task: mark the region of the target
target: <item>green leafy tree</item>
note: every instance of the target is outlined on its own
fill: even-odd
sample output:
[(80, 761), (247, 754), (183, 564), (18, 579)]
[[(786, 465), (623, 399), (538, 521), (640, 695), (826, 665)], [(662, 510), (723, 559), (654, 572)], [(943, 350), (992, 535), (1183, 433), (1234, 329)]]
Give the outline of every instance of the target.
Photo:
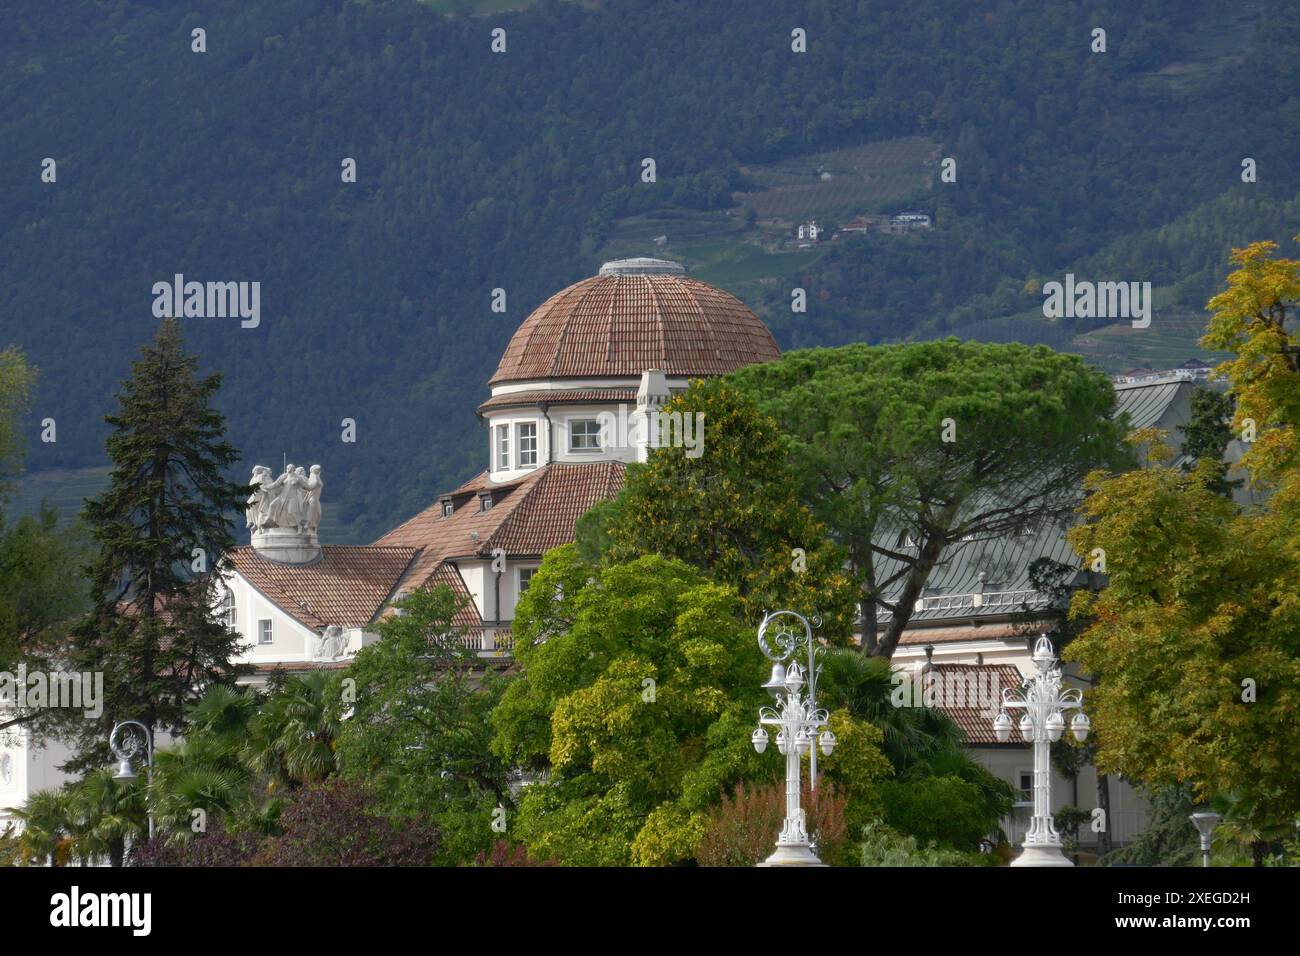
[(290, 791), (332, 775), (337, 768), (335, 752), (346, 706), (341, 687), (342, 676), (337, 672), (317, 670), (274, 683), (269, 695), (249, 721), (247, 742), (244, 749), (245, 758), (255, 770), (267, 779), (269, 788), (274, 791)]
[[(1105, 550), (1109, 583), (1098, 593), (1076, 593), (1072, 610), (1093, 622), (1066, 650), (1067, 656), (1106, 676), (1090, 696), (1090, 709), (1101, 732), (1098, 764), (1155, 788), (1186, 785), (1197, 803), (1232, 794), (1241, 831), (1257, 833), (1256, 862), (1266, 857), (1271, 834), (1290, 826), (1300, 808), (1300, 781), (1295, 774), (1292, 742), (1300, 728), (1300, 597), (1296, 528), (1300, 520), (1300, 446), (1295, 439), (1300, 417), (1300, 341), (1285, 328), (1285, 317), (1300, 295), (1300, 261), (1271, 259), (1272, 244), (1255, 244), (1233, 253), (1239, 268), (1230, 275), (1227, 290), (1209, 302), (1214, 313), (1205, 342), (1237, 352), (1218, 371), (1227, 377), (1237, 407), (1234, 427), (1243, 428), (1249, 418), (1262, 430), (1242, 461), (1254, 483), (1272, 492), (1262, 505), (1241, 513), (1220, 491), (1218, 462), (1203, 458), (1190, 473), (1160, 467), (1089, 477), (1083, 524), (1070, 531), (1071, 543), (1080, 555)], [(1146, 445), (1150, 462), (1171, 457), (1159, 434), (1148, 430), (1132, 437)]]
[[(741, 779), (758, 786), (778, 776), (780, 761), (755, 754), (749, 740), (760, 706), (769, 700), (760, 687), (768, 671), (735, 591), (709, 581), (697, 568), (652, 554), (623, 565), (592, 567), (570, 545), (550, 551), (516, 611), (515, 648), (520, 670), (493, 715), (494, 749), (504, 760), (545, 771), (544, 779), (525, 788), (509, 832), (539, 858), (554, 858), (567, 865), (665, 864), (692, 859), (705, 830), (706, 810)], [(889, 767), (877, 750), (871, 764), (872, 727), (855, 736), (845, 723), (842, 736), (853, 739), (836, 754), (843, 779), (862, 779), (862, 765), (887, 773)]]
[(463, 647), (454, 619), (460, 602), (447, 587), (415, 590), (397, 605), (401, 613), (383, 618), (378, 627), (379, 640), (362, 649), (344, 676), (354, 682), (355, 706), (338, 737), (337, 756), (342, 777), (366, 783), (378, 809), (398, 819), (425, 813), (442, 832), (444, 862), (464, 862), (489, 851), (497, 834), (492, 830), (495, 808), (512, 809), (506, 766), (491, 752), (492, 728), (490, 716), (507, 682), (482, 667), (474, 652)]
[(188, 840), (196, 834), (194, 810), (201, 810), (209, 829), (224, 818), (237, 828), (241, 821), (257, 817), (255, 808), (267, 782), (254, 769), (263, 763), (254, 752), (261, 739), (250, 736), (250, 726), (257, 713), (260, 701), (253, 691), (215, 684), (201, 699), (192, 703), (187, 716), (187, 731), (184, 740), (159, 750), (155, 762), (153, 799), (159, 829), (164, 840)]
[[(1114, 420), (1115, 395), (1108, 379), (1075, 356), (1059, 354), (1046, 347), (949, 340), (892, 346), (851, 346), (786, 353), (779, 361), (740, 370), (729, 378), (782, 426), (789, 439), (789, 453), (803, 500), (847, 549), (863, 609), (863, 652), (891, 658), (931, 573), (946, 550), (966, 540), (1011, 534), (1073, 513), (1081, 480), (1091, 469), (1124, 461), (1123, 424)], [(882, 611), (892, 615), (881, 629)]]
[[(88, 542), (80, 526), (60, 527), (56, 510), (45, 504), (37, 515), (27, 515), (0, 532), (0, 667), (12, 671), (17, 662), (26, 662), (29, 669), (51, 670), (48, 662), (59, 654), (71, 626), (84, 615), (89, 606), (84, 579), (74, 571), (89, 560)], [(19, 710), (0, 720), (0, 729), (15, 723), (28, 722), (32, 715)]]
[[(85, 536), (77, 526), (59, 527), (57, 512), (44, 503), (37, 514), (6, 522), (0, 513), (0, 669), (13, 672), (20, 663), (32, 670), (49, 670), (51, 655), (61, 651), (69, 628), (88, 608), (84, 579), (75, 571), (87, 560)], [(0, 506), (8, 500), (14, 477), (21, 472), (24, 450), (22, 435), (25, 415), (36, 373), (20, 350), (11, 347), (0, 352)], [(37, 722), (42, 713), (11, 700), (0, 718), (0, 731), (22, 723), (39, 738), (43, 733)]]
[(1183, 434), (1182, 453), (1190, 457), (1182, 466), (1185, 471), (1190, 471), (1202, 459), (1216, 464), (1217, 474), (1210, 486), (1219, 494), (1229, 497), (1242, 483), (1242, 479), (1231, 479), (1227, 477), (1229, 466), (1224, 457), (1228, 444), (1234, 437), (1230, 425), (1233, 413), (1233, 403), (1229, 394), (1204, 387), (1197, 387), (1190, 397), (1190, 417), (1188, 423), (1179, 427)]
[(30, 795), (23, 807), (15, 811), (15, 816), (24, 826), (17, 838), (22, 862), (33, 865), (66, 866), (71, 861), (74, 835), (77, 826), (73, 797), (68, 789), (41, 790)]
[(756, 626), (765, 610), (791, 609), (820, 619), (818, 635), (843, 642), (851, 636), (856, 606), (856, 588), (844, 569), (846, 555), (799, 499), (778, 425), (722, 380), (697, 381), (666, 405), (666, 415), (703, 415), (703, 452), (692, 458), (682, 446), (654, 450), (647, 465), (631, 465), (622, 495), (578, 522), (578, 541), (589, 559), (597, 553), (609, 562), (625, 562), (650, 553), (679, 559), (702, 569), (716, 582), (736, 588), (742, 599), (746, 620)]
[(1193, 866), (1199, 856), (1199, 835), (1189, 816), (1197, 808), (1187, 786), (1173, 785), (1149, 791), (1146, 796), (1150, 811), (1147, 827), (1129, 845), (1112, 851), (1104, 857), (1103, 862), (1145, 866)]
[(23, 418), (28, 408), (37, 373), (29, 364), (24, 353), (15, 346), (0, 351), (0, 504), (5, 501), (12, 489), (12, 482), (22, 469), (25, 447), (23, 439), (24, 424)]
[(216, 577), (234, 543), (229, 518), (241, 508), (247, 490), (223, 477), (238, 455), (223, 438), (224, 418), (211, 404), (220, 386), (220, 375), (197, 376), (198, 357), (184, 353), (179, 322), (167, 319), (119, 392), (119, 411), (106, 419), (114, 430), (106, 444), (113, 467), (108, 490), (86, 504), (85, 518), (98, 551), (90, 570), (92, 612), (75, 628), (70, 657), (78, 670), (104, 672), (105, 700), (101, 719), (71, 724), (79, 748), (68, 769), (84, 770), (107, 762), (107, 733), (116, 719), (138, 719), (152, 730), (181, 731), (186, 703), (195, 689), (233, 681), (241, 669), (231, 662), (238, 652), (239, 637), (214, 615)]

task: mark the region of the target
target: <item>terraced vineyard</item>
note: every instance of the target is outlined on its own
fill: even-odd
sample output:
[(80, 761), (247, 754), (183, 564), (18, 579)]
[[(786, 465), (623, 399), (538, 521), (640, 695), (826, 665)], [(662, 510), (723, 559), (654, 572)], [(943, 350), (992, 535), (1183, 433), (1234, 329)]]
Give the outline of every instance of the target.
[(924, 136), (902, 137), (850, 148), (807, 155), (773, 164), (742, 167), (742, 171), (763, 190), (737, 194), (736, 199), (745, 208), (742, 217), (752, 208), (759, 220), (796, 221), (812, 217), (851, 216), (866, 212), (881, 212), (889, 207), (918, 201), (931, 188), (939, 159), (939, 146)]

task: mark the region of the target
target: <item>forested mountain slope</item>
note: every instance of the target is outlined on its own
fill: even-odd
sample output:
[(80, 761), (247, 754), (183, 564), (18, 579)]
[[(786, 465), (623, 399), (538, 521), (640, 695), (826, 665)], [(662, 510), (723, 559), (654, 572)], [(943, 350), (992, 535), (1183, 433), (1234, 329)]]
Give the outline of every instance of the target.
[[(1037, 0), (866, 0), (862, 3), (654, 0), (538, 4), (519, 12), (459, 18), (413, 2), (62, 3), (6, 10), (0, 49), (0, 342), (20, 344), (43, 371), (30, 427), (29, 469), (81, 469), (103, 465), (104, 414), (141, 343), (154, 334), (152, 283), (172, 278), (261, 282), (261, 326), (245, 330), (236, 319), (187, 319), (188, 343), (227, 378), (222, 402), (247, 463), (322, 462), (337, 535), (365, 541), (482, 466), (486, 446), (472, 411), (512, 330), (548, 293), (594, 272), (622, 225), (640, 218), (691, 216), (728, 227), (698, 253), (747, 264), (721, 279), (764, 313), (783, 347), (961, 333), (1068, 343), (1083, 328), (1035, 320), (1039, 283), (1074, 268), (1108, 279), (1153, 280), (1170, 306), (1197, 309), (1224, 271), (1230, 243), (1294, 234), (1300, 149), (1297, 17), (1287, 1), (1147, 0), (1045, 4)], [(764, 190), (757, 168), (904, 137), (922, 137), (957, 162), (957, 183), (939, 183), (936, 166), (867, 213), (914, 205), (935, 215), (935, 229), (918, 236), (844, 238), (800, 258), (778, 256), (742, 198)], [(809, 288), (809, 313), (790, 314), (788, 288)], [(658, 183), (640, 183), (642, 158), (656, 159)], [(791, 29), (807, 30), (808, 53), (791, 53)], [(1107, 53), (1090, 53), (1092, 28), (1107, 30)], [(1241, 183), (1242, 157), (1257, 161), (1258, 183)], [(41, 419), (57, 420), (57, 443), (39, 441)], [(506, 28), (507, 53), (491, 53), (492, 28)], [(340, 182), (343, 158), (357, 159), (357, 183)], [(507, 313), (489, 310), (494, 287), (507, 289)], [(341, 442), (341, 419), (356, 419), (357, 443)], [(57, 183), (40, 181), (43, 158), (57, 160)], [(191, 30), (206, 30), (207, 53), (191, 53)]]

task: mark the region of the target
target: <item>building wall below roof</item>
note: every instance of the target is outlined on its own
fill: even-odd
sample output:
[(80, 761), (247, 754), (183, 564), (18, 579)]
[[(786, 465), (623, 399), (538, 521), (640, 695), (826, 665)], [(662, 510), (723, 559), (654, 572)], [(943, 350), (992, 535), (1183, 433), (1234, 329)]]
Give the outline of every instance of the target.
[[(516, 408), (487, 412), (484, 416), (487, 428), (490, 469), (489, 478), (492, 482), (501, 483), (517, 480), (549, 462), (564, 464), (586, 464), (617, 461), (629, 464), (638, 460), (636, 446), (604, 447), (598, 450), (572, 450), (570, 438), (571, 423), (578, 420), (598, 420), (601, 415), (607, 413), (619, 416), (622, 404), (629, 414), (636, 409), (634, 403), (593, 404), (559, 407), (549, 409), (549, 424), (540, 409)], [(530, 467), (519, 467), (519, 424), (534, 423), (538, 439), (537, 463)], [(510, 469), (499, 468), (497, 426), (508, 426), (510, 430)]]
[[(1150, 819), (1149, 805), (1130, 783), (1118, 777), (1108, 777), (1110, 812), (1106, 822), (1113, 846), (1129, 844), (1148, 827)], [(1009, 783), (1019, 792), (1024, 774), (1032, 775), (1033, 761), (1030, 745), (1020, 746), (975, 747), (969, 750), (975, 760), (996, 776)], [(1075, 781), (1053, 770), (1052, 789), (1052, 809), (1054, 814), (1067, 806), (1077, 806), (1091, 812), (1098, 806), (1096, 769), (1085, 765)], [(1032, 798), (1021, 797), (1010, 816), (1003, 819), (1001, 826), (1012, 846), (1018, 846), (1023, 842), (1032, 812)], [(1084, 848), (1097, 845), (1098, 835), (1087, 827), (1080, 827), (1079, 844)]]
[[(318, 638), (315, 631), (298, 621), (286, 611), (268, 599), (241, 575), (236, 572), (225, 576), (226, 585), (235, 599), (236, 629), (243, 638), (242, 652), (235, 662), (263, 666), (267, 664), (311, 661), (315, 660)], [(264, 620), (272, 621), (272, 644), (259, 643), (259, 622)]]

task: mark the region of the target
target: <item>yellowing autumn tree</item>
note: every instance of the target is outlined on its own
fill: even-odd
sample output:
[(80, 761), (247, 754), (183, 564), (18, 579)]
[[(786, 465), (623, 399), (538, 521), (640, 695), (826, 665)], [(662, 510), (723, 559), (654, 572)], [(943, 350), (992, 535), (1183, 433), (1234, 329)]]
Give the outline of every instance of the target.
[(1104, 550), (1109, 582), (1103, 591), (1077, 593), (1072, 612), (1093, 622), (1066, 650), (1066, 656), (1106, 678), (1089, 696), (1089, 708), (1100, 730), (1099, 767), (1155, 786), (1184, 783), (1203, 801), (1217, 795), (1232, 796), (1240, 822), (1254, 834), (1255, 860), (1262, 861), (1270, 842), (1289, 830), (1300, 808), (1300, 777), (1294, 765), (1300, 730), (1300, 460), (1295, 427), (1300, 423), (1300, 339), (1286, 324), (1300, 297), (1300, 260), (1271, 258), (1275, 244), (1257, 243), (1232, 253), (1236, 266), (1226, 290), (1208, 303), (1213, 316), (1203, 345), (1235, 352), (1215, 373), (1226, 379), (1237, 406), (1233, 427), (1253, 443), (1242, 461), (1255, 487), (1265, 493), (1262, 504), (1243, 509), (1217, 491), (1217, 463), (1204, 460), (1190, 473), (1158, 465), (1169, 453), (1158, 432), (1135, 433), (1133, 443), (1147, 449), (1148, 467), (1120, 474), (1097, 472), (1088, 478), (1083, 523), (1071, 532), (1071, 543), (1082, 556)]

